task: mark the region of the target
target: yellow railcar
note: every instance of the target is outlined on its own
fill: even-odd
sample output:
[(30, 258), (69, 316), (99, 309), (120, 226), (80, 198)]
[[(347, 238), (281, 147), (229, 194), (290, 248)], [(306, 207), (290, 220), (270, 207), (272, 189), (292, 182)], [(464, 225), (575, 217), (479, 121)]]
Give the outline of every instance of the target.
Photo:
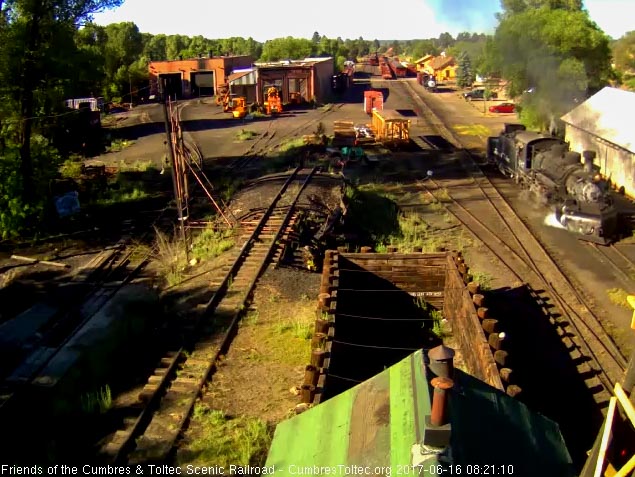
[(386, 110), (380, 111), (374, 110), (372, 114), (371, 125), (377, 141), (381, 142), (402, 143), (409, 141), (409, 134), (410, 120), (401, 116), (396, 110)]

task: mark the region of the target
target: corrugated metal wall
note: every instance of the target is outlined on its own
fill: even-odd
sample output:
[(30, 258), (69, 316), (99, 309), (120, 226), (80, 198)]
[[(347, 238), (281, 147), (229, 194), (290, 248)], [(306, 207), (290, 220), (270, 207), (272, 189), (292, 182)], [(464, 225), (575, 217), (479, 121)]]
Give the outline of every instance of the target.
[(317, 102), (324, 103), (329, 101), (332, 93), (331, 84), (331, 79), (334, 73), (334, 65), (333, 58), (329, 58), (324, 61), (317, 62), (314, 66), (315, 76), (314, 94)]
[(635, 198), (635, 153), (623, 149), (599, 138), (571, 125), (567, 125), (565, 140), (569, 143), (572, 150), (582, 153), (585, 149), (595, 151), (597, 155), (595, 159), (594, 163), (600, 167), (602, 175), (610, 179), (618, 187), (623, 186), (627, 195), (632, 198)]

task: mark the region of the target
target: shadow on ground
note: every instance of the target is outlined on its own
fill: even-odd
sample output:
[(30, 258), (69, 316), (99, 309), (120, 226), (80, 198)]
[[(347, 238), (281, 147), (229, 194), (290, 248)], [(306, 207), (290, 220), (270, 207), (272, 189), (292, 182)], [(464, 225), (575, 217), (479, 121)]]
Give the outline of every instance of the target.
[[(523, 392), (517, 397), (532, 410), (539, 412), (558, 423), (576, 467), (581, 468), (587, 457), (586, 453), (592, 446), (602, 421), (600, 408), (594, 399), (594, 393), (599, 389), (589, 390), (583, 380), (576, 367), (577, 363), (573, 362), (554, 325), (550, 323), (546, 309), (538, 303), (527, 285), (516, 288), (505, 288), (486, 292), (491, 316), (499, 321), (500, 329), (507, 334), (510, 357), (509, 367), (513, 370), (513, 382), (521, 387)], [(540, 296), (544, 293), (537, 289), (536, 294)], [(545, 306), (551, 306), (547, 301)]]

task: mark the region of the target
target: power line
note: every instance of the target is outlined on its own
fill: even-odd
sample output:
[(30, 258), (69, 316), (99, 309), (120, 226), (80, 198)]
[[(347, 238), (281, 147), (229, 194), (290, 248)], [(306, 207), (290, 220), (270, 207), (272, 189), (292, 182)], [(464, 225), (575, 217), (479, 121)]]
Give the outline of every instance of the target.
[(350, 318), (370, 320), (385, 321), (405, 321), (410, 322), (410, 321), (414, 322), (419, 321), (438, 321), (441, 319), (427, 318), (394, 318), (374, 317), (346, 314), (337, 312), (334, 314), (338, 317), (341, 316)]
[[(34, 116), (25, 118), (13, 119), (2, 119), (2, 124), (14, 124), (23, 122), (27, 120), (32, 120), (47, 119), (56, 118), (73, 114), (78, 114), (81, 109), (72, 109), (72, 110), (61, 113), (39, 116)], [(134, 94), (151, 88), (151, 86), (145, 86), (129, 93), (125, 93), (124, 96)]]
[(391, 347), (372, 345), (368, 345), (356, 343), (352, 343), (338, 340), (332, 340), (332, 344), (333, 343), (349, 346), (368, 348), (377, 349), (394, 350), (407, 351), (411, 351), (413, 352), (419, 350), (423, 348), (411, 348), (395, 347)]

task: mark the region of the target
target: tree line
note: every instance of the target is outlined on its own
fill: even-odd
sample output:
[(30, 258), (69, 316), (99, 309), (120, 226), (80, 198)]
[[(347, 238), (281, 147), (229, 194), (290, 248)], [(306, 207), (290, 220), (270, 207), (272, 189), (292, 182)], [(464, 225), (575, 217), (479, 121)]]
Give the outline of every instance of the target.
[[(614, 42), (591, 21), (579, 0), (502, 0), (502, 9), (494, 35), (463, 32), (454, 37), (446, 32), (434, 38), (403, 41), (330, 38), (315, 32), (310, 39), (286, 37), (259, 42), (251, 38), (210, 39), (200, 36), (142, 34), (134, 23), (127, 22), (101, 26), (91, 23), (91, 14), (121, 5), (122, 0), (0, 0), (0, 171), (0, 237), (5, 238), (40, 225), (50, 209), (50, 181), (57, 173), (60, 161), (74, 151), (69, 141), (74, 116), (63, 107), (63, 99), (76, 97), (101, 96), (113, 101), (130, 101), (131, 94), (138, 98), (144, 96), (147, 84), (147, 65), (149, 61), (224, 54), (251, 55), (255, 60), (268, 61), (316, 56), (333, 56), (339, 66), (346, 60), (392, 49), (392, 54), (414, 60), (427, 54), (436, 55), (444, 51), (461, 59), (461, 78), (470, 79), (477, 73), (487, 76), (498, 76), (509, 80), (511, 94), (522, 98), (522, 120), (528, 124), (541, 128), (585, 96), (612, 81), (632, 80), (635, 33)], [(617, 68), (623, 68), (622, 75), (611, 67), (613, 54)]]

